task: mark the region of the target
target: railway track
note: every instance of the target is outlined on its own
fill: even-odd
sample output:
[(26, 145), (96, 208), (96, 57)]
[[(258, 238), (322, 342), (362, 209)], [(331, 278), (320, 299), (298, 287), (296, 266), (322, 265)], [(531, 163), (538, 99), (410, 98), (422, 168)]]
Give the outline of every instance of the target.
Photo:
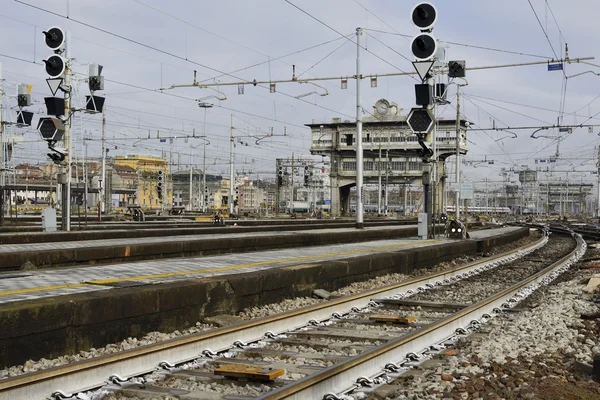
[[(216, 399), (226, 395), (238, 398), (283, 399), (336, 399), (340, 396), (398, 375), (408, 365), (426, 357), (428, 353), (475, 329), (483, 322), (527, 296), (538, 285), (545, 283), (583, 254), (586, 246), (581, 237), (574, 235), (573, 246), (548, 267), (548, 261), (538, 254), (550, 240), (545, 233), (538, 241), (518, 249), (437, 274), (416, 278), (393, 285), (304, 308), (210, 331), (0, 381), (0, 398), (67, 398), (110, 383), (105, 389), (114, 391), (116, 396), (157, 398), (184, 395), (188, 398)], [(509, 265), (516, 260), (528, 264), (527, 271), (511, 281), (503, 281), (503, 286), (493, 294), (481, 294), (468, 302), (456, 303), (454, 298), (444, 298), (443, 293), (453, 293), (455, 285), (467, 285), (469, 281), (497, 276), (497, 267)], [(215, 371), (218, 367), (239, 365), (240, 362), (254, 366), (266, 373), (282, 369), (286, 374), (271, 383), (239, 382), (229, 378), (216, 378)], [(405, 324), (381, 324), (386, 317)], [(539, 249), (533, 256), (522, 258)], [(400, 322), (398, 316), (407, 318)]]

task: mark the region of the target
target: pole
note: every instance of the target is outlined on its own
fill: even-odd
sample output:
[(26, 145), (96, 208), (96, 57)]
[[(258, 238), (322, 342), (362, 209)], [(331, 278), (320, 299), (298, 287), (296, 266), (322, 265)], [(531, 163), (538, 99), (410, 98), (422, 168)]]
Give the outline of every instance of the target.
[(230, 142), (230, 176), (229, 199), (229, 213), (233, 215), (234, 209), (233, 200), (234, 186), (233, 182), (234, 178), (234, 158), (233, 153), (234, 143), (234, 139), (233, 114), (231, 114)]
[[(203, 172), (202, 195), (202, 208), (203, 212), (206, 212), (206, 197), (205, 199), (206, 191), (206, 138), (203, 147)], [(207, 135), (206, 130), (207, 108), (209, 107), (204, 107), (204, 121), (203, 134), (205, 139)]]
[(380, 139), (379, 146), (379, 157), (378, 164), (379, 168), (378, 185), (378, 214), (381, 215), (382, 213), (382, 187), (381, 166), (381, 158), (382, 154), (381, 141)]
[[(192, 182), (193, 178), (193, 158), (194, 148), (191, 148), (190, 160), (190, 164), (189, 185), (189, 200), (188, 204), (189, 206), (189, 210), (192, 211), (193, 209), (193, 205), (192, 201), (193, 197), (193, 186)], [(193, 135), (195, 136), (195, 128), (193, 131)]]
[(206, 141), (203, 146), (203, 173), (202, 194), (202, 208), (203, 212), (207, 212), (207, 200), (206, 195), (207, 197), (206, 184)]
[(207, 195), (206, 188), (206, 146), (208, 142), (207, 137), (206, 129), (207, 119), (207, 108), (212, 108), (214, 104), (203, 102), (198, 104), (199, 107), (204, 108), (203, 134), (204, 139), (203, 154), (203, 178), (201, 200), (202, 207), (202, 211), (206, 213), (207, 207), (207, 199), (204, 197)]
[(363, 155), (362, 132), (362, 117), (361, 94), (361, 84), (360, 63), (360, 38), (362, 35), (362, 28), (356, 28), (357, 41), (356, 74), (356, 158), (356, 171), (357, 175), (356, 180), (357, 197), (356, 212), (356, 229), (363, 229)]
[(460, 215), (460, 85), (457, 85), (457, 101), (456, 128), (456, 150), (455, 181), (456, 185), (455, 192), (455, 217), (456, 221), (459, 221)]
[(2, 67), (2, 63), (0, 63), (0, 145), (1, 149), (0, 160), (0, 226), (4, 226), (5, 202), (5, 192), (4, 188), (5, 184), (4, 177), (4, 137), (5, 139), (3, 120), (3, 109), (2, 104), (3, 88)]
[[(598, 148), (597, 173), (597, 199), (596, 209), (597, 209), (596, 213), (596, 217), (600, 219), (600, 145)], [(1, 91), (0, 89), (0, 93), (1, 95)]]
[(88, 183), (87, 162), (87, 143), (84, 138), (84, 147), (85, 145), (84, 154), (83, 170), (84, 178), (84, 205), (85, 225), (87, 228), (88, 219), (87, 221), (88, 213), (87, 199), (88, 195)]
[(102, 183), (100, 189), (100, 204), (99, 221), (101, 221), (101, 215), (105, 213), (106, 193), (106, 146), (105, 139), (106, 117), (106, 107), (103, 105), (102, 116), (101, 144), (102, 158), (102, 167), (101, 171), (102, 177)]
[(293, 201), (294, 203), (294, 177), (295, 173), (294, 166), (294, 153), (292, 153), (291, 164), (291, 180), (290, 197), (290, 201), (289, 205), (290, 211), (290, 215), (293, 214), (294, 210)]
[(70, 220), (71, 206), (70, 202), (71, 194), (71, 165), (70, 161), (72, 153), (70, 136), (71, 132), (71, 72), (71, 67), (72, 63), (70, 57), (71, 57), (70, 46), (71, 39), (70, 32), (66, 32), (65, 50), (66, 62), (64, 77), (65, 75), (65, 85), (67, 89), (67, 93), (65, 95), (65, 110), (67, 119), (64, 125), (65, 129), (64, 136), (64, 145), (66, 150), (66, 154), (64, 162), (66, 166), (66, 184), (64, 184), (63, 204), (61, 217), (62, 221), (62, 229), (65, 231), (70, 231)]
[(66, 153), (64, 163), (66, 174), (65, 179), (62, 184), (63, 193), (62, 194), (62, 199), (61, 226), (62, 230), (67, 232), (71, 230), (71, 57), (71, 34), (67, 31), (65, 43), (65, 56), (66, 60), (65, 71), (65, 86), (67, 89), (65, 96), (65, 111), (67, 119), (65, 122), (65, 130), (63, 142), (65, 146)]
[(566, 175), (566, 179), (567, 177), (565, 184), (566, 189), (565, 206), (565, 216), (568, 216), (569, 212), (569, 180), (568, 176), (569, 174), (567, 171)]
[[(436, 103), (434, 100), (432, 108), (434, 119), (433, 127), (431, 135), (432, 149), (433, 154), (432, 159), (433, 168), (430, 174), (430, 197), (429, 206), (427, 207), (428, 221), (427, 221), (430, 226), (428, 233), (428, 238), (435, 238), (435, 224), (434, 217), (436, 205), (437, 187), (438, 178), (437, 177), (437, 170), (438, 166), (437, 159), (437, 141), (436, 136), (437, 132), (436, 109)], [(426, 81), (433, 89), (434, 94), (435, 92), (435, 78), (430, 78)]]
[(408, 215), (407, 210), (407, 185), (406, 182), (403, 186), (404, 192), (403, 210), (403, 214), (404, 216)]
[(386, 169), (384, 187), (385, 194), (384, 199), (384, 213), (387, 217), (388, 213), (389, 203), (388, 204), (389, 194), (388, 186), (390, 166), (391, 165), (389, 155), (389, 149), (386, 149)]

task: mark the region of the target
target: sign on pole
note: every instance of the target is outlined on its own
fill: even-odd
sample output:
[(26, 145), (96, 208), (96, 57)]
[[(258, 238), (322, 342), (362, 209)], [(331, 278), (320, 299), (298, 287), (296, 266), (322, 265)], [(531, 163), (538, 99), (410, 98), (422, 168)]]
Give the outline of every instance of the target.
[(563, 65), (562, 63), (558, 63), (556, 64), (548, 64), (548, 71), (552, 71), (563, 70)]
[(463, 183), (461, 186), (461, 198), (464, 200), (472, 200), (474, 197), (474, 191), (473, 184), (471, 183)]
[(423, 82), (430, 76), (430, 72), (432, 67), (434, 63), (434, 61), (416, 61), (412, 63), (414, 67), (422, 82)]

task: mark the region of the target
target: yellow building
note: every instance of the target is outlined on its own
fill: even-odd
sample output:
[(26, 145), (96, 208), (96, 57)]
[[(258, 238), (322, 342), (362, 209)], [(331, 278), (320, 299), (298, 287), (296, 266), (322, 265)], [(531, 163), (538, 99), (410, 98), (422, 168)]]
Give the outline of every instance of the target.
[(166, 159), (153, 156), (147, 156), (130, 155), (126, 156), (117, 156), (114, 161), (116, 167), (124, 166), (129, 167), (136, 171), (138, 178), (138, 182), (136, 198), (136, 203), (144, 208), (161, 208), (160, 200), (156, 189), (158, 180), (159, 171), (162, 171), (164, 175), (164, 186), (166, 189), (164, 196), (164, 207), (170, 207), (172, 203), (173, 189), (172, 182), (169, 172), (169, 166)]
[(230, 179), (222, 179), (219, 186), (214, 189), (213, 198), (213, 204), (209, 205), (213, 208), (217, 210), (228, 210), (229, 190), (229, 185)]

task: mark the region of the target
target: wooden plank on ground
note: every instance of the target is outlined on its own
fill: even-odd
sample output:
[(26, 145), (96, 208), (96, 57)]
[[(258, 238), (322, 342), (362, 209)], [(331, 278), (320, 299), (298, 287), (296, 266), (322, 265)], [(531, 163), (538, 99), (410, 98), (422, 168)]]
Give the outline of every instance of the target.
[(461, 309), (470, 306), (469, 304), (451, 303), (444, 303), (425, 301), (417, 301), (401, 299), (372, 299), (374, 302), (382, 304), (387, 304), (403, 306), (417, 306), (429, 308), (456, 308)]
[(406, 324), (410, 324), (416, 321), (415, 317), (411, 316), (406, 317), (398, 315), (389, 315), (384, 314), (380, 315), (372, 315), (368, 318), (377, 322), (384, 323)]
[(219, 368), (215, 369), (214, 374), (232, 378), (253, 380), (266, 381), (271, 381), (285, 374), (284, 369), (274, 369), (269, 367), (249, 365), (239, 364), (228, 364), (219, 366)]

